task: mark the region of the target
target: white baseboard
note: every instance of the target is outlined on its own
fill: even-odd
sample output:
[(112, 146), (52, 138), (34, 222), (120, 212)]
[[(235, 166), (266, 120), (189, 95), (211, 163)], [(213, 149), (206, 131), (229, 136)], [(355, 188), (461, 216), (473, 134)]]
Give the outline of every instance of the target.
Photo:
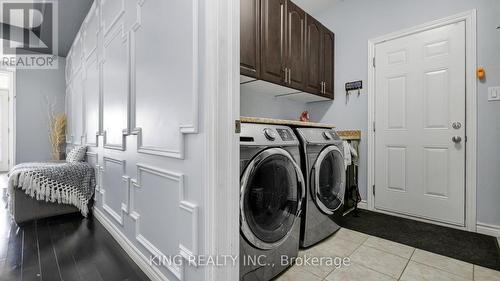
[(485, 223), (477, 222), (476, 226), (477, 228), (476, 232), (483, 234), (492, 236), (500, 238), (500, 226), (496, 225), (487, 224)]
[(159, 269), (154, 267), (149, 264), (146, 257), (135, 247), (115, 225), (99, 210), (97, 208), (93, 208), (93, 213), (95, 217), (105, 228), (118, 243), (121, 247), (128, 255), (138, 266), (151, 280), (158, 281), (168, 281), (168, 279), (163, 275)]
[(358, 203), (358, 208), (361, 209), (368, 210), (368, 205), (366, 200), (362, 200), (362, 201)]

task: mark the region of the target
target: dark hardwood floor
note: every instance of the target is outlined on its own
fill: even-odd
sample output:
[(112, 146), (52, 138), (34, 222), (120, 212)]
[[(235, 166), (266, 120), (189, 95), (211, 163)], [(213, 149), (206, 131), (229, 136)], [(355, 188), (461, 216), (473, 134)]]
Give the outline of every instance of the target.
[(18, 226), (10, 219), (5, 201), (0, 195), (0, 281), (34, 280), (55, 281), (60, 280), (69, 281), (76, 280), (80, 281), (149, 280), (146, 275), (142, 272), (98, 221), (94, 217), (84, 218), (78, 214), (62, 216), (35, 221)]

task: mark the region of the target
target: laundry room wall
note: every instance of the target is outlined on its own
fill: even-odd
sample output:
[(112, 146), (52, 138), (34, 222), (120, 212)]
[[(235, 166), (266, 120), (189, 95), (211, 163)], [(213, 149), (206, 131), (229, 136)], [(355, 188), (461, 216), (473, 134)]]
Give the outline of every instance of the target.
[(282, 97), (277, 97), (261, 94), (263, 93), (251, 92), (241, 92), (240, 101), (241, 106), (240, 109), (241, 116), (250, 117), (261, 117), (283, 119), (298, 120), (302, 112), (306, 110), (308, 104), (301, 102), (295, 101)]
[(188, 266), (186, 261), (181, 265), (176, 263), (170, 264), (165, 260), (175, 257), (176, 261), (206, 253), (205, 210), (207, 163), (207, 135), (203, 125), (208, 115), (208, 100), (210, 87), (205, 87), (209, 61), (206, 57), (207, 43), (205, 26), (208, 20), (207, 1), (137, 1), (95, 0), (75, 39), (67, 57), (66, 72), (66, 111), (69, 117), (67, 144), (88, 146), (87, 161), (96, 167), (97, 181), (94, 214), (131, 257), (152, 280), (204, 280), (205, 267)]
[[(500, 165), (500, 150), (497, 143), (500, 137), (500, 102), (487, 102), (487, 87), (500, 86), (500, 29), (496, 29), (500, 24), (498, 13), (500, 9), (500, 0), (423, 0), (419, 1), (405, 0), (386, 0), (382, 1), (360, 0), (347, 1), (341, 0), (332, 1), (320, 0), (315, 1), (305, 0), (294, 0), (297, 4), (329, 28), (335, 32), (336, 38), (335, 71), (335, 100), (331, 102), (320, 102), (307, 104), (312, 120), (335, 123), (341, 129), (358, 128), (362, 130), (363, 139), (360, 145), (360, 173), (359, 184), (362, 198), (367, 199), (367, 144), (366, 139), (368, 123), (368, 100), (366, 91), (367, 75), (367, 43), (369, 39), (473, 9), (477, 9), (477, 34), (478, 66), (482, 66), (486, 69), (487, 77), (485, 81), (478, 83), (478, 102), (477, 201), (477, 217), (478, 225), (487, 225), (500, 230), (500, 205), (497, 200), (500, 196), (500, 174), (497, 169)], [(355, 93), (346, 101), (344, 86), (347, 81), (363, 80), (365, 87), (358, 98)]]

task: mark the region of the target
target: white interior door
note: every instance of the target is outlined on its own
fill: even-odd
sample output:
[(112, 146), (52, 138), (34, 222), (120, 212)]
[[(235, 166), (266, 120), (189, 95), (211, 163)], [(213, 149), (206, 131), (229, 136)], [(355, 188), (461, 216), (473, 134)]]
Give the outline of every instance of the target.
[(9, 124), (8, 116), (9, 118), (9, 111), (8, 113), (9, 107), (8, 100), (9, 92), (5, 90), (0, 90), (0, 172), (9, 170), (9, 164), (8, 160), (9, 156), (9, 138), (8, 134), (9, 130), (8, 128)]
[(422, 218), (463, 226), (465, 222), (465, 101), (465, 66), (465, 22), (459, 22), (387, 41), (376, 45), (375, 54), (376, 61), (375, 80), (375, 208)]

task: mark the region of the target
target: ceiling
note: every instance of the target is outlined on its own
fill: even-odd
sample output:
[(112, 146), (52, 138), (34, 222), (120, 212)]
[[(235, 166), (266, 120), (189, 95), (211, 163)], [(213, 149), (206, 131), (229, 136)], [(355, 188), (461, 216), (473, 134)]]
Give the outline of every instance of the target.
[[(58, 50), (56, 54), (62, 57), (66, 57), (69, 51), (78, 31), (94, 0), (56, 0), (57, 4), (58, 14), (57, 37)], [(42, 19), (44, 15), (32, 13), (30, 19), (31, 24), (38, 27), (30, 29), (30, 37), (38, 37), (40, 43), (47, 39), (50, 33), (48, 25), (44, 25)], [(11, 13), (11, 19), (7, 22), (1, 21), (0, 24), (10, 26), (11, 36), (22, 38), (23, 30), (23, 18), (22, 13), (19, 14)], [(23, 3), (27, 2), (31, 2), (31, 0), (23, 0)], [(38, 24), (42, 21), (41, 25)]]
[(315, 16), (321, 12), (327, 9), (338, 2), (342, 2), (346, 0), (293, 0), (294, 3), (309, 14), (313, 16)]
[(82, 23), (91, 7), (94, 0), (59, 0), (58, 3), (59, 14), (58, 35), (59, 47), (58, 56), (66, 57), (70, 49), (76, 35), (79, 30)]

